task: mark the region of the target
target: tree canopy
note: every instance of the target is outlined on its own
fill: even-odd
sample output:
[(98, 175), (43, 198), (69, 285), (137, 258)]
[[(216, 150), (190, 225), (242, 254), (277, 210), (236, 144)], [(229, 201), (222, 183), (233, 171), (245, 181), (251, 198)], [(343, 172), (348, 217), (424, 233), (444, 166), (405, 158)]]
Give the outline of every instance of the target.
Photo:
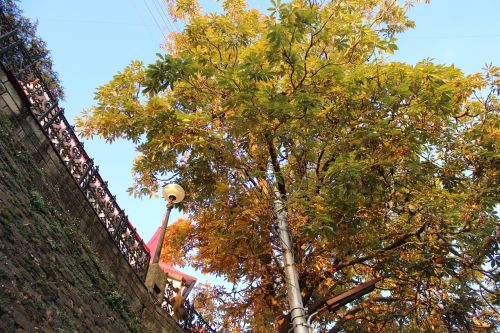
[(273, 206), (277, 195), (283, 199), (288, 215), (304, 304), (312, 314), (324, 300), (376, 276), (383, 279), (369, 296), (333, 314), (322, 315), (316, 322), (321, 332), (494, 332), (499, 324), (499, 220), (495, 210), (498, 199), (498, 125), (500, 69), (491, 65), (482, 73), (465, 76), (460, 69), (423, 60), (415, 65), (391, 61), (388, 56), (396, 49), (396, 35), (415, 25), (405, 15), (411, 4), (392, 0), (272, 1), (268, 14), (247, 8), (243, 0), (224, 0), (223, 12), (203, 14), (195, 0), (170, 1), (171, 12), (186, 20), (186, 27), (169, 41), (168, 50), (148, 67), (136, 60), (96, 91), (96, 105), (85, 111), (76, 122), (84, 138), (97, 135), (109, 141), (122, 137), (135, 142), (138, 155), (134, 163), (135, 182), (129, 191), (136, 195), (153, 195), (167, 178), (184, 186), (189, 197), (183, 202), (186, 216), (169, 227), (166, 259), (224, 277), (234, 288), (202, 286), (194, 304), (224, 332), (285, 332), (290, 328), (281, 250)]

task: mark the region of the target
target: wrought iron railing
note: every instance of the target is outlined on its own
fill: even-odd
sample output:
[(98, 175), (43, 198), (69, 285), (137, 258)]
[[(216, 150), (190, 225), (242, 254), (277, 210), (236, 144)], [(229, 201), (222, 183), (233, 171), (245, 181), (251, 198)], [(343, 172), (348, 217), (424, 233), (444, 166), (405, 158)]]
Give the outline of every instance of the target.
[[(64, 109), (58, 106), (58, 100), (52, 92), (45, 78), (37, 68), (37, 63), (18, 35), (19, 31), (8, 23), (2, 11), (0, 11), (0, 62), (12, 75), (18, 82), (31, 104), (31, 113), (49, 140), (52, 146), (81, 190), (120, 251), (139, 278), (144, 281), (146, 276), (150, 260), (150, 254), (143, 241), (116, 201), (116, 197), (112, 195), (99, 173), (99, 168), (93, 162), (84, 149), (84, 145), (77, 137), (74, 131), (74, 127), (69, 124), (64, 114)], [(188, 315), (178, 323), (186, 333), (216, 333), (190, 303), (187, 299), (184, 304)], [(172, 306), (171, 301), (174, 295), (174, 286), (168, 281), (165, 295), (162, 306), (168, 313), (172, 315)]]
[(84, 194), (116, 245), (136, 274), (144, 281), (146, 276), (150, 259), (150, 254), (143, 241), (118, 204), (100, 175), (97, 167), (85, 152), (83, 144), (77, 137), (72, 126), (68, 122), (64, 114), (64, 109), (59, 107), (57, 99), (51, 91), (45, 79), (38, 69), (36, 60), (31, 57), (30, 53), (19, 36), (16, 27), (9, 24), (4, 14), (0, 10), (0, 62), (10, 72), (20, 85), (31, 104), (31, 112), (69, 172)]
[[(216, 333), (216, 331), (205, 321), (200, 313), (196, 311), (193, 305), (187, 300), (185, 300), (184, 305), (187, 312), (185, 318), (180, 320), (179, 324), (185, 332), (192, 333)], [(171, 281), (167, 280), (164, 297), (162, 302), (162, 306), (171, 316), (173, 313), (173, 300), (176, 294), (175, 288)]]

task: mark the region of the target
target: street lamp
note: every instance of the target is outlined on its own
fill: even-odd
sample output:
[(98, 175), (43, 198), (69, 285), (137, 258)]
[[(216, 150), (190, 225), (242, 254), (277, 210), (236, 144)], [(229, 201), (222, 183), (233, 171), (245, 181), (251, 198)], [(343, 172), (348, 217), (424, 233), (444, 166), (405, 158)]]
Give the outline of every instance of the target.
[(361, 284), (339, 295), (332, 298), (328, 299), (320, 309), (313, 313), (308, 317), (307, 324), (311, 332), (311, 321), (313, 317), (320, 313), (327, 311), (335, 312), (337, 310), (341, 307), (350, 303), (358, 299), (371, 292), (375, 289), (377, 283), (381, 278), (377, 278)]
[(174, 204), (179, 203), (184, 199), (185, 195), (185, 191), (180, 185), (176, 184), (169, 184), (163, 187), (163, 196), (167, 202), (167, 211), (164, 219), (162, 223), (162, 228), (160, 238), (157, 244), (153, 264), (158, 264), (161, 255), (161, 251), (163, 246), (163, 242), (171, 210), (174, 206)]
[(166, 275), (159, 264), (165, 234), (169, 218), (171, 211), (175, 204), (180, 202), (184, 199), (185, 193), (182, 187), (176, 184), (169, 184), (163, 187), (163, 196), (167, 202), (167, 210), (163, 220), (159, 239), (156, 245), (155, 253), (152, 264), (149, 267), (145, 282), (146, 287), (157, 300), (161, 303), (164, 297), (165, 286), (167, 282), (167, 278)]

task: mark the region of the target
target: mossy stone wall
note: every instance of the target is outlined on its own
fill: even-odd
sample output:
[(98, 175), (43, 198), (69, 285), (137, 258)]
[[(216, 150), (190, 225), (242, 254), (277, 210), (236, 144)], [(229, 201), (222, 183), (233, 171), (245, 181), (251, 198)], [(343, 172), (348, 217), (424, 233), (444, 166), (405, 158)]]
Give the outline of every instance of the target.
[(0, 332), (182, 332), (180, 327), (156, 305), (143, 284), (123, 258), (77, 185), (69, 174), (30, 112), (28, 102), (17, 84), (0, 67)]

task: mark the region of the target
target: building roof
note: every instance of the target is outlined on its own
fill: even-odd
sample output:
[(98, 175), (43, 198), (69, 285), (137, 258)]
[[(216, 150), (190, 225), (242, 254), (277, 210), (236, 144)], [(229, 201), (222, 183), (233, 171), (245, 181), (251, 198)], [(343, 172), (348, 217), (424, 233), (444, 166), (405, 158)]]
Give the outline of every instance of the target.
[[(159, 264), (160, 268), (171, 278), (180, 281), (184, 278), (186, 284), (192, 287), (197, 279), (194, 277), (184, 273), (174, 268), (172, 264), (160, 259)], [(161, 227), (158, 228), (152, 237), (146, 245), (152, 255), (150, 261), (153, 262), (154, 258), (154, 254), (156, 250), (157, 244), (158, 244), (161, 232)]]

